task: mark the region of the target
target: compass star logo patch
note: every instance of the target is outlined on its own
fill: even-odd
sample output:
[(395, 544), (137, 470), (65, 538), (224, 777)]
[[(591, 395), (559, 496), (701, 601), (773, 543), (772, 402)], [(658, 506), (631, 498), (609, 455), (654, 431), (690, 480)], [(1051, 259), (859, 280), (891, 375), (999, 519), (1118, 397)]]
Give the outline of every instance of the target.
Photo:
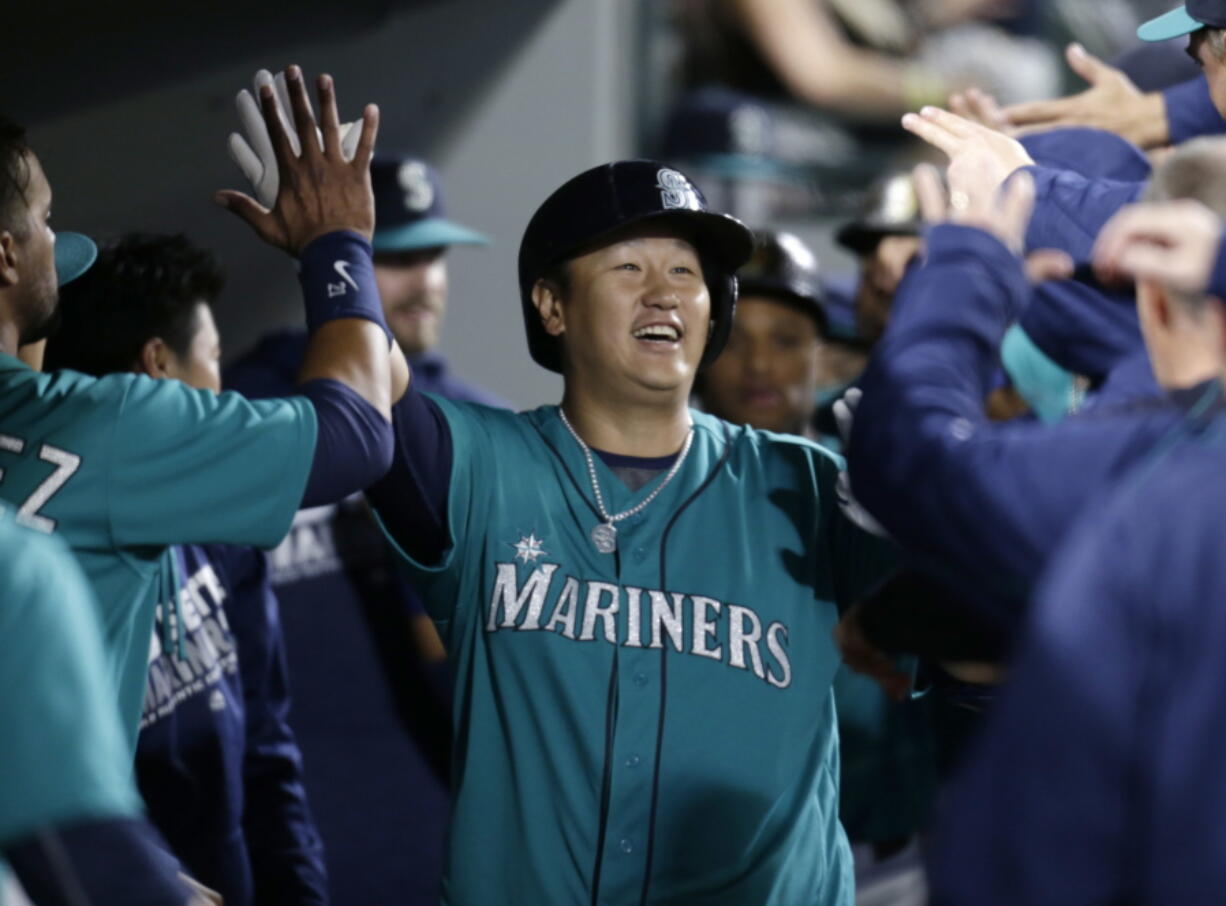
[(523, 535), (516, 544), (512, 545), (516, 551), (515, 557), (525, 563), (534, 563), (537, 558), (548, 554), (543, 548), (543, 540), (536, 538), (533, 533), (525, 537)]

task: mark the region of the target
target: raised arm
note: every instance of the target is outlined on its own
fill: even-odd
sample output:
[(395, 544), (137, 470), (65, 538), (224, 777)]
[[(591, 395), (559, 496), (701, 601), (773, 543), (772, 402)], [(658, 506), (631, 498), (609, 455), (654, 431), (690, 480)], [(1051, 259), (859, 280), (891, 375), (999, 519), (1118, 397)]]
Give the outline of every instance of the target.
[(278, 114), (275, 94), (270, 84), (261, 87), (259, 102), (280, 179), (275, 201), (270, 209), (243, 193), (227, 190), (217, 193), (218, 202), (244, 219), (263, 240), (300, 259), (310, 338), (300, 381), (333, 380), (349, 388), (389, 420), (392, 392), (390, 342), (373, 277), (370, 242), (374, 227), (374, 209), (368, 169), (378, 128), (378, 109), (370, 104), (363, 110), (362, 131), (352, 160), (347, 160), (342, 150), (335, 94), (331, 77), (323, 74), (318, 79), (320, 118), (318, 138), (301, 70), (291, 65), (286, 78), (300, 152), (296, 155), (286, 125)]
[(370, 485), (386, 471), (391, 456), (391, 404), (403, 394), (409, 382), (409, 369), (386, 327), (374, 277), (370, 240), (374, 229), (374, 207), (369, 172), (378, 123), (377, 107), (365, 107), (358, 138), (349, 151), (343, 147), (332, 77), (323, 74), (318, 78), (319, 126), (311, 113), (301, 69), (291, 66), (285, 76), (293, 133), (289, 131), (271, 83), (259, 86), (260, 118), (250, 117), (247, 125), (259, 153), (249, 151), (251, 167), (261, 168), (264, 176), (256, 186), (262, 197), (273, 199), (269, 208), (242, 192), (221, 191), (216, 200), (247, 221), (261, 238), (299, 258), (309, 338), (299, 378), (300, 392), (311, 400), (318, 422), (314, 461), (302, 502), (305, 506), (331, 502)]

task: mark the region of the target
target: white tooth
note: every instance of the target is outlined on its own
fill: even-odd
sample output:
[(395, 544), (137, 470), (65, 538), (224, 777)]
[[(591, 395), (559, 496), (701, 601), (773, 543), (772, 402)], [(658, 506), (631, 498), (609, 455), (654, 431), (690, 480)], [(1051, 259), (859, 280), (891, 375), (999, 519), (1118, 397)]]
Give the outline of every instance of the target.
[(634, 335), (639, 338), (655, 338), (673, 341), (679, 339), (679, 331), (674, 327), (670, 325), (649, 325), (635, 331)]

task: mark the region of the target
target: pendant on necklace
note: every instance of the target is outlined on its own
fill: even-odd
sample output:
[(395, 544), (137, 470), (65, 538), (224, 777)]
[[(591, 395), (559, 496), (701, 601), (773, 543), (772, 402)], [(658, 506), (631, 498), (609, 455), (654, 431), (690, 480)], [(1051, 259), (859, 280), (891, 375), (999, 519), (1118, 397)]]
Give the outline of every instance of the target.
[(591, 530), (590, 537), (593, 544), (599, 552), (607, 554), (615, 552), (617, 545), (617, 529), (612, 523), (599, 523)]

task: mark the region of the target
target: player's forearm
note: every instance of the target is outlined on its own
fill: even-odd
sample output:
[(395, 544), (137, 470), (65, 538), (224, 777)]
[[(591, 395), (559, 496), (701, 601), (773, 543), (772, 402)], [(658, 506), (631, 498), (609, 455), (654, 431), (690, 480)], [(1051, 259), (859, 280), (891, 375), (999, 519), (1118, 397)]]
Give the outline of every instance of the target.
[(77, 906), (81, 903), (120, 904), (127, 906), (181, 906), (189, 902), (189, 893), (178, 880), (175, 860), (157, 846), (155, 832), (142, 820), (112, 819), (84, 822), (64, 827), (49, 828), (3, 846), (3, 854), (32, 901), (42, 906)]
[(1001, 338), (1023, 303), (1028, 288), (1019, 262), (997, 239), (970, 227), (941, 226), (929, 234), (927, 265), (907, 277), (896, 299), (892, 323), (861, 380), (862, 400), (858, 407), (848, 450), (848, 463), (857, 497), (890, 531), (906, 542), (909, 536), (897, 516), (907, 513), (907, 523), (922, 525), (927, 509), (939, 510), (949, 490), (938, 487), (940, 475), (956, 475), (958, 457), (970, 454), (965, 439), (986, 421), (983, 406), (995, 371)]
[(385, 416), (348, 385), (333, 379), (311, 381), (301, 387), (302, 394), (311, 400), (317, 416), (316, 444), (311, 468), (301, 506), (313, 506), (336, 502), (377, 482), (391, 467), (394, 440), (392, 426)]
[(1094, 242), (1104, 225), (1120, 208), (1137, 200), (1144, 190), (1144, 183), (1087, 177), (1072, 171), (1039, 166), (1025, 168), (1033, 176), (1035, 183), (1035, 207), (1026, 235), (1025, 246), (1027, 252), (1043, 249), (1056, 249), (1068, 252), (1075, 261), (1088, 261)]
[(368, 490), (367, 497), (377, 511), (384, 526), (402, 549), (421, 564), (436, 563), (449, 546), (447, 510), (447, 496), (453, 463), (452, 439), (446, 420), (436, 404), (411, 387), (393, 409), (394, 452), (392, 464), (383, 478)]
[(301, 255), (301, 279), (310, 337), (299, 381), (303, 383), (320, 378), (335, 380), (351, 388), (389, 420), (392, 395), (391, 338), (386, 326), (374, 278), (370, 244), (365, 238), (351, 231), (338, 231), (319, 237), (304, 248)]

